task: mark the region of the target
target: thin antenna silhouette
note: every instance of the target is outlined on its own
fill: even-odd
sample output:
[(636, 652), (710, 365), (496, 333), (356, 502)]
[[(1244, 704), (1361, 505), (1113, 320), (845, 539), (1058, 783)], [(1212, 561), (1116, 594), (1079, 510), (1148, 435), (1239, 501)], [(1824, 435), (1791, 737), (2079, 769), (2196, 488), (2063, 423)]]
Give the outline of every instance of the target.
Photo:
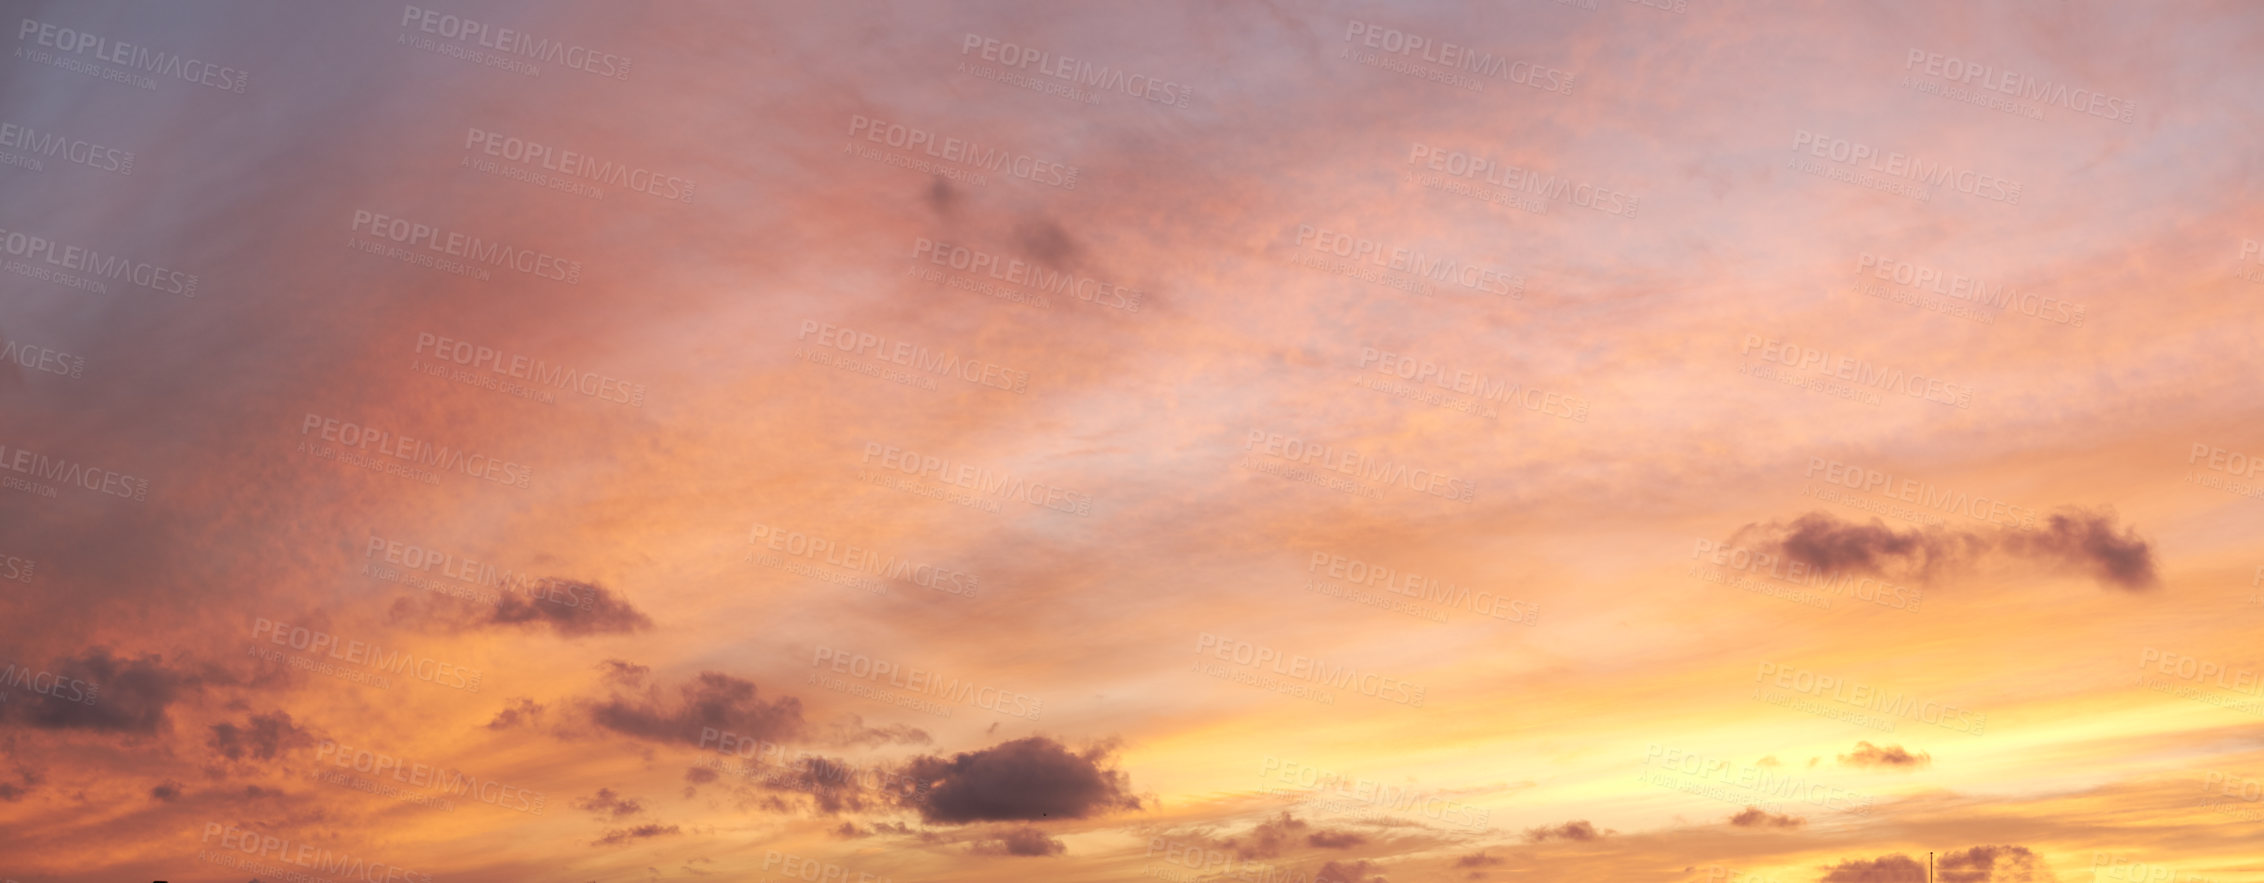
[(1935, 853), (1930, 850), (1929, 855), (1927, 878), (1927, 883), (1935, 883)]

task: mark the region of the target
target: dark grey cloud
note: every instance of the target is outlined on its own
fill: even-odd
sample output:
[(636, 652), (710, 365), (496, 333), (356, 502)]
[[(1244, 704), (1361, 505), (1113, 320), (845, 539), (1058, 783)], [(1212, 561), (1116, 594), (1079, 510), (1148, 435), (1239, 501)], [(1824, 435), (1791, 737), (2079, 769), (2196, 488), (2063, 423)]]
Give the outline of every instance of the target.
[(217, 753), (234, 762), (248, 757), (257, 760), (272, 760), (288, 748), (312, 746), (318, 739), (305, 729), (297, 726), (287, 712), (277, 711), (272, 713), (251, 715), (243, 725), (227, 722), (212, 725), (207, 744)]
[(1900, 853), (1867, 860), (1848, 860), (1828, 869), (1825, 875), (1819, 879), (1819, 883), (1925, 883), (1926, 873), (1924, 863)]
[(1796, 828), (1806, 824), (1804, 819), (1783, 814), (1775, 814), (1767, 812), (1757, 806), (1749, 806), (1729, 818), (1729, 824), (1736, 827), (1759, 828)]
[(547, 578), (499, 593), (491, 604), (444, 595), (407, 596), (396, 599), (388, 609), (388, 619), (396, 625), (456, 632), (498, 628), (545, 628), (562, 637), (637, 633), (653, 627), (651, 619), (618, 594), (598, 584), (570, 579)]
[(1525, 833), (1525, 838), (1530, 842), (1542, 842), (1553, 839), (1580, 842), (1587, 842), (1597, 840), (1613, 832), (1600, 832), (1587, 820), (1574, 820), (1555, 827), (1543, 826), (1528, 829)]
[(545, 625), (561, 636), (576, 637), (588, 635), (632, 633), (648, 629), (653, 625), (649, 617), (609, 590), (594, 583), (560, 579), (543, 579), (528, 589), (526, 594), (503, 593), (488, 614), (485, 622), (500, 625)]
[(1985, 845), (1943, 855), (1938, 858), (1937, 883), (2048, 883), (2057, 879), (2047, 864), (2029, 849), (2016, 845)]
[(1113, 768), (1110, 758), (1114, 745), (1104, 744), (1076, 753), (1051, 739), (1037, 735), (946, 758), (932, 755), (914, 758), (905, 767), (904, 774), (893, 783), (898, 799), (930, 822), (952, 824), (980, 821), (1022, 821), (1083, 818), (1119, 809), (1139, 809), (1140, 801), (1129, 793), (1128, 775)]
[(644, 809), (637, 800), (624, 798), (609, 788), (602, 788), (594, 795), (587, 798), (580, 798), (570, 802), (573, 808), (593, 813), (601, 817), (618, 819), (637, 814)]
[(498, 730), (509, 729), (524, 723), (530, 725), (537, 724), (545, 707), (527, 698), (522, 697), (511, 700), (511, 704), (498, 713), (489, 723), (485, 725), (487, 729)]
[(883, 799), (884, 795), (872, 793), (869, 786), (874, 776), (844, 761), (816, 756), (804, 756), (778, 766), (756, 780), (759, 785), (772, 790), (794, 792), (808, 795), (815, 810), (830, 815), (845, 812), (860, 812), (874, 807), (874, 802)]
[(645, 824), (626, 829), (618, 829), (610, 831), (602, 838), (592, 843), (596, 846), (614, 845), (661, 836), (676, 835), (681, 833), (679, 826), (675, 825)]
[(169, 708), (203, 683), (203, 677), (172, 669), (155, 653), (132, 658), (113, 656), (107, 648), (97, 647), (78, 655), (40, 666), (18, 661), (6, 676), (10, 683), (0, 685), (9, 698), (0, 704), (0, 720), (41, 729), (101, 731), (144, 735), (155, 734), (170, 729)]
[(760, 697), (754, 682), (710, 670), (678, 688), (676, 697), (665, 697), (657, 685), (645, 689), (641, 695), (616, 694), (589, 704), (588, 715), (599, 726), (618, 733), (658, 742), (698, 745), (704, 730), (709, 728), (747, 738), (784, 742), (800, 738), (806, 727), (800, 702), (796, 697), (783, 696), (767, 701)]
[(1875, 518), (1867, 523), (1848, 521), (1826, 512), (1809, 512), (1789, 522), (1750, 523), (1733, 534), (1728, 545), (1769, 553), (1827, 574), (1856, 573), (1926, 583), (1968, 568), (1990, 555), (2005, 555), (2088, 575), (2104, 586), (2134, 592), (2157, 587), (2159, 578), (2152, 546), (2132, 528), (2118, 526), (2112, 513), (2067, 510), (2048, 517), (2034, 527), (2010, 526), (1968, 529), (1939, 526), (1898, 530)]

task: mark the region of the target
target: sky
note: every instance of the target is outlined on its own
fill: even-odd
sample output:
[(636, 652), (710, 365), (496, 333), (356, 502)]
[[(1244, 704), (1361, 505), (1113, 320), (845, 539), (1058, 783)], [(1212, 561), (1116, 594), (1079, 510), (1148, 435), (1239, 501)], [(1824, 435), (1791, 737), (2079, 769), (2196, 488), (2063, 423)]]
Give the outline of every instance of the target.
[(1445, 3), (197, 4), (7, 2), (0, 105), (0, 881), (1055, 881), (1862, 883), (1942, 883), (2264, 881), (2264, 396), (2264, 192), (2264, 13), (2242, 2), (1821, 4), (1701, 0)]

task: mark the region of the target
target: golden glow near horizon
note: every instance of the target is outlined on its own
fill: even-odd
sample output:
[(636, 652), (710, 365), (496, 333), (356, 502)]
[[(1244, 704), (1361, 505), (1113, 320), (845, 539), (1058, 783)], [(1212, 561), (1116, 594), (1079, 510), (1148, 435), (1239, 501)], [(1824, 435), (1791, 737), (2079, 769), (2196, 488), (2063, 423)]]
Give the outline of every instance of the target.
[(28, 4), (7, 15), (0, 133), (0, 881), (1068, 881), (1856, 883), (1942, 883), (2264, 881), (2264, 397), (2264, 216), (2256, 198), (2264, 13), (2240, 3), (1848, 6), (1696, 0), (1524, 0), (1507, 6), (1292, 4), (446, 5)]

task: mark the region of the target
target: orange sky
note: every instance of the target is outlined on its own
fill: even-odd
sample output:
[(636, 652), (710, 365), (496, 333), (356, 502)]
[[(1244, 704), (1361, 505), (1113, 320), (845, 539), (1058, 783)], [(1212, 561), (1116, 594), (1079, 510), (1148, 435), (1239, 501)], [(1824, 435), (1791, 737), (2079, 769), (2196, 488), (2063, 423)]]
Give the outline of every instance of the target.
[(1915, 881), (1934, 852), (1944, 881), (2264, 881), (2263, 400), (2258, 397), (2264, 19), (2242, 3), (1843, 6), (1691, 0), (1520, 1), (1511, 7), (1331, 3), (1068, 6), (975, 4), (390, 6), (17, 4), (0, 95), (0, 785), (0, 881), (480, 880)]

